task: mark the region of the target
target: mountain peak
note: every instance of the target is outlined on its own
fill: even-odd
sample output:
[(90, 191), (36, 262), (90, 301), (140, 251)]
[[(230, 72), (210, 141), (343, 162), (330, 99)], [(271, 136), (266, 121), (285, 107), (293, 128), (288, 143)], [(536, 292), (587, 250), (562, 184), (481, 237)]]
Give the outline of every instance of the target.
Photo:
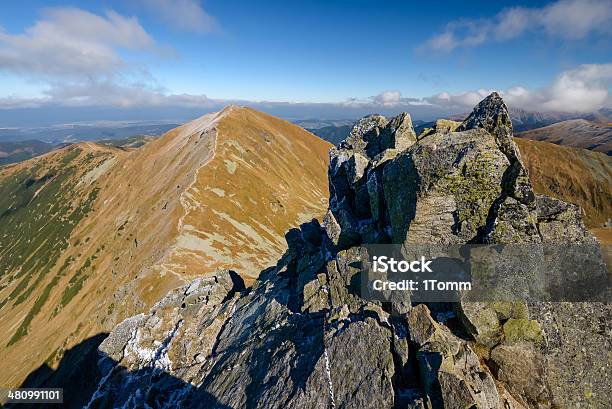
[[(209, 113), (170, 131), (135, 150), (125, 151), (88, 142), (66, 147), (17, 166), (0, 169), (0, 190), (3, 194), (0, 229), (3, 274), (0, 278), (0, 308), (5, 319), (1, 325), (0, 344), (12, 359), (6, 365), (16, 369), (0, 374), (1, 384), (16, 384), (47, 357), (53, 355), (60, 359), (66, 344), (110, 328), (127, 316), (146, 310), (171, 289), (220, 269), (232, 269), (250, 283), (261, 270), (276, 261), (286, 249), (285, 232), (290, 228), (324, 215), (328, 193), (326, 173), (330, 144), (293, 124), (244, 107), (229, 107), (219, 112)], [(5, 239), (21, 251), (16, 253), (4, 245)], [(46, 261), (24, 263), (22, 257)], [(39, 346), (35, 352), (29, 349), (33, 339)]]

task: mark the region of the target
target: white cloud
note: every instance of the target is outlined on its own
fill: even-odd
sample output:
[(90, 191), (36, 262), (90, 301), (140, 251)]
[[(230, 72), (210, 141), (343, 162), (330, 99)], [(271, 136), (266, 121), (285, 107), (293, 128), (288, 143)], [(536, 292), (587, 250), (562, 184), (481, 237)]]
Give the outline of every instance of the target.
[(456, 48), (476, 46), (489, 41), (504, 41), (519, 37), (529, 31), (540, 31), (554, 37), (569, 39), (581, 39), (592, 33), (597, 33), (608, 35), (612, 34), (612, 2), (608, 0), (560, 0), (541, 8), (535, 8), (517, 7), (505, 9), (491, 18), (474, 20), (459, 20), (448, 23), (442, 32), (431, 37), (423, 48), (444, 51), (449, 51)]
[(152, 14), (165, 23), (179, 30), (197, 33), (208, 33), (216, 31), (219, 27), (217, 21), (209, 14), (204, 10), (199, 1), (195, 0), (140, 0), (143, 4)]
[(573, 110), (580, 111), (590, 111), (601, 107), (610, 105), (610, 100), (609, 89), (612, 82), (612, 64), (593, 64), (589, 65), (582, 65), (576, 69), (564, 72), (560, 75), (552, 86), (533, 98), (536, 104), (539, 99), (542, 106), (545, 110), (550, 110), (569, 111)]
[[(521, 86), (512, 87), (506, 90), (498, 90), (509, 106), (534, 111), (590, 112), (600, 108), (612, 106), (612, 101), (610, 95), (610, 87), (612, 83), (612, 64), (587, 64), (561, 73), (550, 86), (541, 89), (531, 90)], [(472, 107), (493, 90), (482, 90), (452, 94), (444, 92), (426, 99), (431, 104), (460, 112)]]
[(44, 11), (43, 17), (21, 34), (10, 34), (0, 30), (0, 69), (27, 76), (40, 77), (89, 78), (104, 75), (108, 76), (125, 66), (125, 62), (118, 53), (118, 49), (143, 50), (152, 50), (155, 45), (153, 40), (145, 31), (136, 18), (126, 18), (112, 11), (107, 12), (104, 17), (76, 8), (55, 8)]
[(429, 97), (421, 98), (403, 96), (399, 90), (389, 90), (365, 99), (352, 98), (336, 103), (311, 103), (229, 100), (209, 98), (205, 95), (173, 94), (162, 87), (151, 85), (151, 81), (134, 82), (121, 84), (111, 79), (100, 78), (77, 82), (53, 81), (41, 98), (21, 98), (16, 96), (0, 98), (0, 109), (55, 106), (78, 107), (107, 107), (130, 108), (170, 107), (206, 109), (217, 108), (232, 103), (251, 106), (262, 109), (273, 109), (280, 113), (290, 111), (294, 113), (319, 112), (329, 112), (331, 116), (357, 117), (370, 113), (407, 111), (424, 117), (467, 112), (491, 92), (498, 91), (510, 107), (534, 111), (590, 112), (603, 107), (612, 107), (610, 88), (612, 81), (612, 63), (584, 65), (562, 72), (549, 86), (534, 90), (523, 86), (515, 86), (504, 90), (482, 89), (452, 93), (444, 92)]
[(390, 106), (394, 105), (400, 102), (401, 98), (401, 93), (398, 91), (389, 90), (381, 93), (374, 97), (373, 100), (375, 102), (383, 105)]
[(106, 107), (129, 108), (164, 107), (182, 107), (186, 108), (195, 107), (204, 108), (222, 103), (218, 101), (211, 100), (205, 95), (175, 94), (168, 93), (166, 89), (152, 87), (147, 84), (141, 83), (119, 84), (111, 80), (93, 80), (88, 82), (68, 83), (54, 83), (44, 92), (44, 96), (36, 98), (24, 98), (12, 97), (0, 98), (0, 109), (23, 108), (37, 108), (49, 106), (78, 107)]

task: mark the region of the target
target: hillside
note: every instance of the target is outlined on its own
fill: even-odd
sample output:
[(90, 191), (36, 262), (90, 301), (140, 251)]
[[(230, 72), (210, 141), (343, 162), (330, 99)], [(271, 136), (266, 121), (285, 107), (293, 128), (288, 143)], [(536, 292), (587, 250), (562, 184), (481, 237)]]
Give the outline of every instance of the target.
[(518, 138), (514, 138), (529, 172), (535, 193), (544, 194), (581, 206), (584, 211), (584, 219), (588, 226), (595, 228), (600, 227), (612, 217), (612, 158), (599, 152), (594, 152), (584, 149), (559, 146), (550, 143), (534, 141)]
[(612, 155), (612, 125), (609, 123), (599, 123), (588, 121), (584, 119), (575, 119), (560, 122), (540, 128), (531, 130), (517, 134), (518, 137), (532, 140), (548, 142), (560, 145), (582, 148), (602, 152), (608, 155)]
[(25, 376), (40, 365), (52, 368), (62, 359), (64, 352), (88, 337), (111, 328), (127, 316), (145, 310), (169, 290), (198, 276), (213, 273), (217, 268), (232, 269), (250, 282), (258, 271), (272, 264), (286, 249), (284, 234), (289, 228), (323, 215), (327, 196), (327, 168), (329, 144), (294, 125), (247, 108), (229, 107), (218, 113), (209, 114), (175, 129), (133, 151), (87, 143), (73, 145), (21, 163), (0, 169), (0, 293), (2, 320), (0, 324), (0, 352), (5, 358), (0, 366), (0, 385), (18, 385)]

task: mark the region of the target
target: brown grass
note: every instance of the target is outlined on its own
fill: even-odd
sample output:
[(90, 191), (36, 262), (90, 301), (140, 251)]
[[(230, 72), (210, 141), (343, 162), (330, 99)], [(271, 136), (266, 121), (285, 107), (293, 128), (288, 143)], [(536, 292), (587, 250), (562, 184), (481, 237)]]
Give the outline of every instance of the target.
[(528, 169), (535, 193), (548, 195), (569, 202), (576, 204), (582, 207), (586, 224), (593, 228), (602, 226), (608, 219), (612, 218), (612, 158), (604, 154), (583, 149), (560, 146), (549, 143), (515, 138), (523, 159)]

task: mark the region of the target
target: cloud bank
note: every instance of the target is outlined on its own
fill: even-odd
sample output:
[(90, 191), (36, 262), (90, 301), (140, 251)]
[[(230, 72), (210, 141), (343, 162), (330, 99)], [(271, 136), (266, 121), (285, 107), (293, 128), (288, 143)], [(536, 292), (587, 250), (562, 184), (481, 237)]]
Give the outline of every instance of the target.
[[(506, 90), (498, 90), (509, 106), (534, 111), (590, 112), (603, 107), (612, 107), (612, 99), (610, 95), (610, 86), (612, 82), (612, 64), (586, 64), (560, 74), (551, 85), (540, 89), (531, 90), (521, 86), (512, 87)], [(425, 99), (426, 102), (454, 110), (458, 110), (473, 106), (485, 96), (494, 90), (481, 89), (452, 94), (444, 92)]]
[(412, 112), (416, 110), (424, 114), (457, 113), (465, 113), (491, 92), (498, 90), (510, 107), (534, 111), (591, 112), (603, 107), (612, 107), (612, 98), (609, 90), (612, 83), (612, 63), (607, 64), (588, 64), (563, 72), (549, 86), (538, 89), (529, 89), (520, 85), (503, 90), (497, 89), (479, 89), (455, 93), (443, 92), (427, 97), (415, 97), (403, 96), (399, 90), (386, 90), (377, 95), (362, 99), (352, 98), (334, 103), (308, 103), (273, 101), (254, 101), (219, 99), (210, 98), (205, 95), (174, 94), (161, 87), (153, 87), (145, 83), (118, 84), (110, 80), (70, 83), (62, 82), (52, 83), (41, 98), (0, 98), (0, 109), (46, 107), (50, 106), (87, 107), (99, 106), (124, 108), (169, 107), (197, 108), (206, 109), (218, 107), (233, 103), (237, 104), (273, 108), (280, 111), (287, 107), (288, 112), (297, 112), (301, 109), (308, 113), (313, 108), (320, 112), (326, 109), (340, 116), (362, 115), (362, 113), (407, 111)]
[(474, 20), (464, 19), (448, 23), (442, 31), (429, 39), (423, 48), (427, 50), (450, 51), (457, 48), (477, 46), (492, 41), (505, 41), (519, 37), (529, 31), (544, 33), (550, 37), (566, 39), (582, 39), (593, 33), (608, 35), (612, 34), (612, 2), (608, 0), (561, 0), (541, 8), (512, 7), (503, 10), (491, 18)]

